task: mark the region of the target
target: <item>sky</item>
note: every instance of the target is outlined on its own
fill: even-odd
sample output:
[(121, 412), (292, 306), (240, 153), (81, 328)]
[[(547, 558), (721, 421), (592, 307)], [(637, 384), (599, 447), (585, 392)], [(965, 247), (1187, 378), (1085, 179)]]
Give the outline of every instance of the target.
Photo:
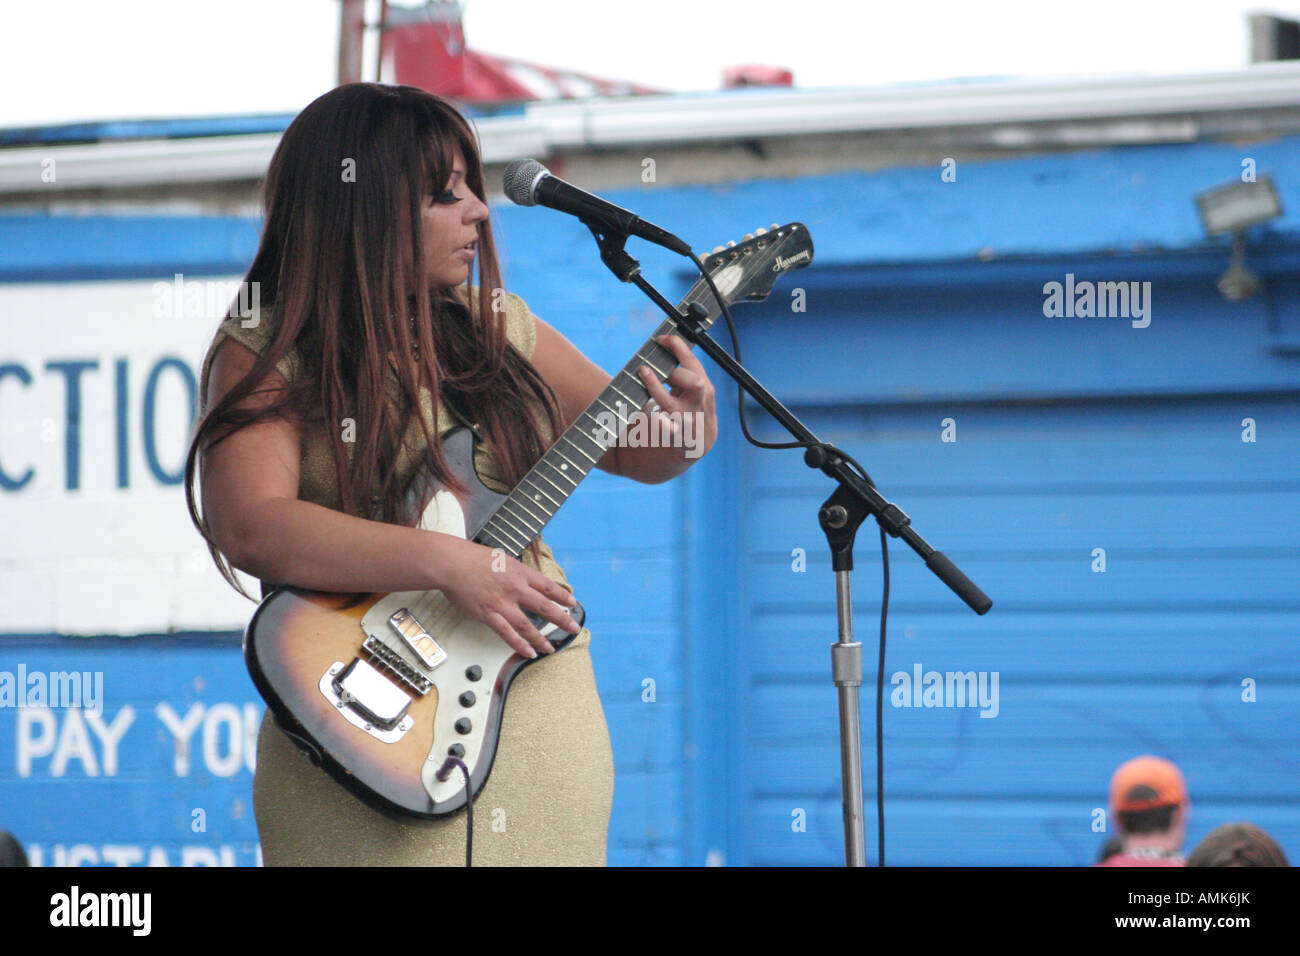
[[(464, 0), (466, 39), (471, 48), (674, 91), (718, 90), (725, 66), (757, 62), (791, 69), (799, 87), (872, 86), (982, 76), (1038, 77), (1155, 74), (1235, 69), (1249, 63), (1247, 13), (1262, 11), (1300, 19), (1300, 0), (1261, 3), (1256, 0), (982, 0), (519, 0)], [(295, 112), (335, 84), (339, 11), (338, 0), (0, 0), (0, 128), (89, 120)]]

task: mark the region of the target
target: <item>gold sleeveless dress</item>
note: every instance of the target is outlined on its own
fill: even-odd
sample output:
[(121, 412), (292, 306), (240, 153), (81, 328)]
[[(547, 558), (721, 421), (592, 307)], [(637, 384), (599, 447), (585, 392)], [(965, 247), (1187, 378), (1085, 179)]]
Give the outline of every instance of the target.
[[(604, 866), (613, 788), (613, 761), (605, 718), (597, 691), (589, 649), (591, 633), (585, 628), (569, 647), (526, 668), (513, 682), (506, 704), (499, 746), (489, 779), (474, 804), (473, 865), (553, 865)], [(437, 821), (391, 819), (368, 806), (301, 754), (266, 711), (258, 737), (253, 800), (264, 865), (464, 865), (467, 828), (465, 812)], [(303, 435), (299, 498), (336, 509), (340, 506), (332, 455), (324, 434)], [(217, 347), (228, 337), (261, 354), (269, 346), (272, 330), (267, 310), (245, 320), (228, 319), (219, 327), (203, 363), (200, 394), (206, 397), (209, 368)], [(530, 360), (537, 340), (534, 318), (521, 298), (507, 294), (505, 316), (508, 341)], [(526, 552), (522, 561), (567, 588), (565, 574), (543, 541), (537, 558)], [(480, 444), (474, 462), (487, 487), (505, 493), (494, 457)], [(458, 424), (442, 403), (425, 391), (426, 412), (433, 403), (440, 435)], [(276, 369), (289, 381), (295, 373), (294, 356), (285, 357)]]

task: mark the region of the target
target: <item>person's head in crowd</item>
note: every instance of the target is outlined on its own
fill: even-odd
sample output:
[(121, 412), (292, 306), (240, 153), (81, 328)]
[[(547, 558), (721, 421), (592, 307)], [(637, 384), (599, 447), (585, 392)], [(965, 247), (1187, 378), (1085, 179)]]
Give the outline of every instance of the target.
[(8, 831), (0, 830), (0, 867), (28, 866), (29, 862), (21, 843)]
[(1186, 862), (1187, 866), (1212, 867), (1288, 867), (1289, 863), (1280, 846), (1264, 831), (1250, 823), (1225, 823), (1215, 828), (1199, 843), (1188, 857)]
[(1111, 819), (1116, 822), (1122, 851), (1103, 861), (1103, 865), (1132, 866), (1182, 865), (1179, 853), (1185, 839), (1187, 816), (1190, 804), (1182, 774), (1171, 761), (1151, 755), (1142, 755), (1126, 762), (1115, 771), (1110, 784)]

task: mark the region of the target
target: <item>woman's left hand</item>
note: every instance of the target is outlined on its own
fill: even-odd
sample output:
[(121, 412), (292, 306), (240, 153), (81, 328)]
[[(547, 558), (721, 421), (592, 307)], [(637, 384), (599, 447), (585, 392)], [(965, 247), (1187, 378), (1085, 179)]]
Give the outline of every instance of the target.
[[(659, 434), (671, 439), (660, 443), (686, 449), (686, 458), (698, 458), (712, 447), (717, 437), (717, 419), (715, 403), (715, 389), (704, 368), (683, 338), (676, 335), (663, 335), (655, 340), (673, 354), (679, 364), (667, 377), (665, 386), (650, 367), (643, 365), (639, 371), (643, 382), (657, 408), (653, 408), (650, 413), (659, 417)], [(691, 423), (685, 422), (689, 415)]]

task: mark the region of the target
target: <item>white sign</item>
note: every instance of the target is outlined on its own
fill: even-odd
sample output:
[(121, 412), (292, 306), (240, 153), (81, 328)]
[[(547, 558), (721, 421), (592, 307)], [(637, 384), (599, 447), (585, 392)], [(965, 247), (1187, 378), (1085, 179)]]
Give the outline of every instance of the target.
[[(185, 630), (242, 630), (255, 607), (223, 582), (185, 510), (183, 473), (202, 358), (239, 277), (178, 282), (130, 281), (0, 285), (0, 583), (0, 632), (130, 635)], [(256, 582), (245, 581), (246, 589), (256, 595)]]

